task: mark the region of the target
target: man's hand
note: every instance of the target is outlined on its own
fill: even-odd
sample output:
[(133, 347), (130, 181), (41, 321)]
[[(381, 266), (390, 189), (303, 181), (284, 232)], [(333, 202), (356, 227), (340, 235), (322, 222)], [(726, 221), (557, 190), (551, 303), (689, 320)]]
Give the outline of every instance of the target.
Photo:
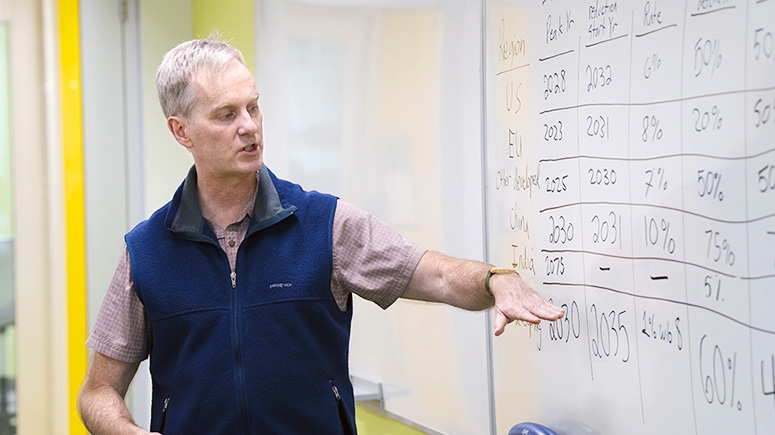
[(497, 337), (503, 333), (507, 324), (515, 320), (524, 321), (536, 324), (543, 320), (553, 321), (562, 318), (565, 314), (563, 310), (552, 303), (526, 284), (518, 274), (496, 274), (491, 276), (489, 282), (490, 288), (495, 298), (495, 312), (494, 333)]

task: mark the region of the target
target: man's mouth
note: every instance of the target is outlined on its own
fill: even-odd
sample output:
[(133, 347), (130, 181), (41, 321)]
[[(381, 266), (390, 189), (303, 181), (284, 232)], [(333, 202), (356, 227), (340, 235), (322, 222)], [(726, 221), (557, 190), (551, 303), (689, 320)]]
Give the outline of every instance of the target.
[(252, 151), (256, 149), (256, 145), (255, 144), (251, 144), (243, 148), (244, 151)]

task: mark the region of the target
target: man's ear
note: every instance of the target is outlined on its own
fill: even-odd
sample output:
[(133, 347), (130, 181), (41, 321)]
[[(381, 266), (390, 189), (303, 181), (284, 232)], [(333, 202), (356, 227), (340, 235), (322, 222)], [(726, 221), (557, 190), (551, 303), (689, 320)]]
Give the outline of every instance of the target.
[(167, 124), (168, 128), (171, 132), (175, 139), (183, 146), (190, 149), (193, 145), (187, 133), (187, 122), (183, 119), (177, 116), (170, 116), (167, 120)]

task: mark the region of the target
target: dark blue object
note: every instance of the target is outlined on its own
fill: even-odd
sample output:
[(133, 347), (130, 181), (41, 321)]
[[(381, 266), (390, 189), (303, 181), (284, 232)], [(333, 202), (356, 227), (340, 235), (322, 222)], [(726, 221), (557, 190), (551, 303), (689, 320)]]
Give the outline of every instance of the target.
[(547, 427), (543, 425), (537, 423), (527, 422), (523, 422), (525, 423), (520, 423), (512, 427), (508, 435), (558, 435), (558, 433)]

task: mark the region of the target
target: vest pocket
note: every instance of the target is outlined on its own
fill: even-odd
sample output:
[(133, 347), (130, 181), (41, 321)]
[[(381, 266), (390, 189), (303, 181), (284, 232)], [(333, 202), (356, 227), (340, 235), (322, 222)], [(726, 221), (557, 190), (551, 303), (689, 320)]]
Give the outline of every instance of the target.
[(332, 380), (330, 380), (333, 395), (337, 403), (337, 408), (344, 435), (354, 435), (354, 432), (352, 428), (352, 424), (350, 421), (349, 414), (341, 397), (338, 388)]

